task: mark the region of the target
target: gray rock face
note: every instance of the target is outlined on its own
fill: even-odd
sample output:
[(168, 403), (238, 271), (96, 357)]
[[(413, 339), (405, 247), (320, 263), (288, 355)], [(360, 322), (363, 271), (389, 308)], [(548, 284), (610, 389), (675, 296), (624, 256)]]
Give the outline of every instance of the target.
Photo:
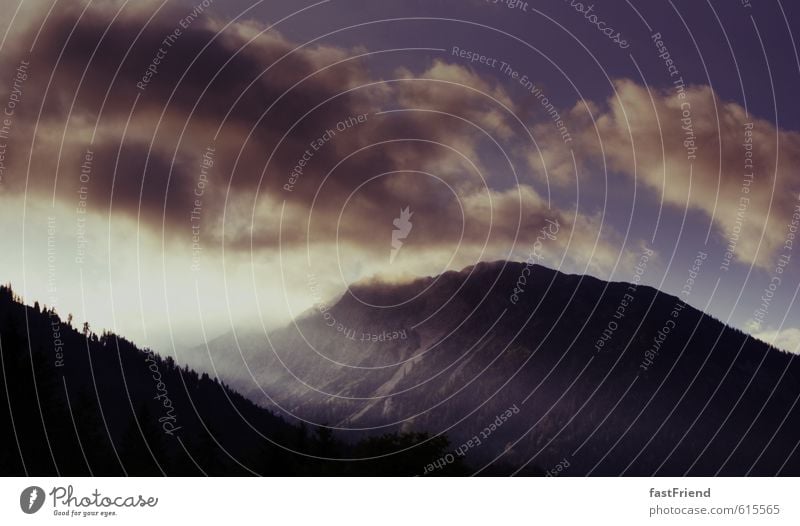
[(800, 435), (794, 403), (800, 393), (800, 372), (790, 356), (749, 338), (670, 296), (649, 288), (562, 274), (540, 266), (528, 267), (521, 263), (492, 262), (402, 285), (355, 285), (325, 312), (313, 309), (285, 328), (265, 334), (237, 334), (244, 361), (239, 355), (232, 334), (211, 342), (211, 356), (226, 356), (223, 374), (235, 380), (233, 385), (258, 403), (314, 423), (337, 427), (344, 438), (398, 430), (416, 430), (448, 435), (454, 450), (473, 468), (488, 466), (483, 473), (547, 473), (565, 475), (736, 474), (770, 474), (800, 471), (800, 459), (791, 454)]

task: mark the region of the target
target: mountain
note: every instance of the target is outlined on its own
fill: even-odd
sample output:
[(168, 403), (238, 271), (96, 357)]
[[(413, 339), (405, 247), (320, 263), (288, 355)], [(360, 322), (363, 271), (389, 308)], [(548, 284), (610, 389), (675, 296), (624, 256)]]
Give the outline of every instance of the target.
[(792, 356), (751, 338), (698, 311), (677, 298), (648, 287), (605, 282), (586, 276), (567, 275), (547, 268), (509, 262), (493, 262), (403, 284), (364, 283), (355, 285), (331, 305), (318, 305), (286, 327), (269, 333), (231, 333), (208, 343), (218, 366), (243, 394), (261, 406), (335, 427), (344, 441), (357, 441), (379, 433), (424, 431), (448, 436), (453, 445), (436, 465), (417, 466), (418, 473), (431, 473), (458, 460), (481, 474), (626, 475), (800, 475), (800, 417), (796, 403), (800, 394), (800, 366)]
[[(96, 335), (86, 325), (81, 332), (71, 327), (71, 320), (63, 321), (53, 309), (23, 305), (9, 287), (0, 287), (0, 440), (0, 476), (240, 475), (414, 475), (418, 467), (437, 460), (448, 448), (447, 438), (419, 433), (383, 433), (355, 442), (343, 442), (328, 428), (294, 424), (252, 403), (219, 380), (178, 365), (171, 357), (163, 358), (114, 334)], [(440, 474), (462, 474), (463, 468), (455, 462)], [(359, 460), (342, 462), (346, 458)]]

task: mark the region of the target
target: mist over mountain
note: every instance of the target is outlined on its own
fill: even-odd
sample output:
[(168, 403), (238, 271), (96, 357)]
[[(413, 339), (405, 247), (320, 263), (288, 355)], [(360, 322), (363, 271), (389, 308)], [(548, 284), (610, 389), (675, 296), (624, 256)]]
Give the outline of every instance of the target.
[[(422, 433), (384, 434), (354, 443), (343, 443), (331, 430), (287, 420), (253, 404), (221, 381), (136, 346), (122, 337), (109, 333), (97, 335), (86, 325), (81, 332), (71, 327), (71, 320), (62, 320), (53, 309), (23, 305), (8, 287), (0, 287), (0, 445), (0, 473), (4, 476), (188, 476), (395, 475), (414, 475), (418, 465), (437, 460), (448, 446), (446, 437), (430, 437)], [(440, 472), (444, 475), (464, 472), (458, 463)]]
[(800, 207), (799, 2), (610, 2), (444, 1), (251, 2), (204, 0), (25, 1), (3, 2), (0, 79), (0, 475), (355, 476), (800, 475)]
[(403, 284), (358, 283), (330, 305), (321, 303), (286, 327), (272, 332), (229, 334), (208, 343), (217, 370), (250, 399), (274, 411), (333, 426), (346, 441), (388, 431), (426, 431), (451, 437), (451, 454), (481, 473), (586, 475), (767, 475), (800, 473), (797, 401), (800, 390), (800, 372), (793, 356), (773, 348), (698, 311), (677, 298), (648, 287), (606, 282), (521, 263), (493, 262)]
[(97, 336), (87, 325), (80, 332), (51, 309), (22, 305), (6, 286), (0, 292), (0, 350), (2, 354), (3, 431), (2, 468), (3, 474), (188, 475), (306, 474), (385, 475), (521, 474), (526, 475), (791, 475), (800, 473), (797, 402), (800, 391), (800, 374), (794, 358), (717, 321), (675, 298), (648, 287), (602, 281), (520, 263), (494, 262), (396, 285), (372, 281), (356, 284), (330, 304), (320, 303), (286, 327), (267, 333), (232, 333), (212, 341), (201, 350), (214, 361), (195, 364), (216, 374), (199, 373), (108, 332)]

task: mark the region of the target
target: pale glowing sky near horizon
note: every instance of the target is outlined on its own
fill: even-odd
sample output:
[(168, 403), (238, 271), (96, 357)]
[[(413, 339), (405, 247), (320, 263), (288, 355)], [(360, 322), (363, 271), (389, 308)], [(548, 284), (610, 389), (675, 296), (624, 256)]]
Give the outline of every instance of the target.
[[(787, 229), (800, 202), (800, 106), (796, 102), (800, 68), (781, 10), (775, 4), (744, 9), (734, 2), (721, 6), (700, 2), (632, 2), (640, 12), (610, 1), (595, 1), (595, 13), (626, 36), (631, 46), (622, 50), (561, 1), (523, 12), (480, 1), (408, 2), (333, 1), (321, 4), (216, 2), (186, 25), (193, 4), (177, 1), (62, 3), (47, 16), (49, 1), (25, 2), (11, 24), (18, 2), (0, 0), (0, 106), (6, 106), (20, 60), (31, 63), (12, 121), (0, 190), (0, 282), (10, 282), (26, 301), (45, 304), (167, 354), (244, 325), (276, 326), (314, 305), (309, 275), (320, 283), (323, 296), (333, 297), (351, 283), (378, 275), (388, 280), (433, 275), (482, 261), (526, 258), (544, 221), (558, 219), (564, 230), (544, 247), (543, 265), (616, 281), (630, 281), (644, 246), (656, 250), (643, 282), (675, 295), (679, 292), (698, 251), (709, 254), (688, 302), (724, 321), (795, 352), (800, 344), (800, 309), (794, 301), (800, 284), (800, 255), (785, 248)], [(76, 264), (80, 165), (87, 148), (95, 152), (87, 193), (87, 257)], [(502, 62), (534, 81), (563, 120), (573, 140), (566, 145), (539, 98), (496, 64)], [(782, 254), (792, 254), (761, 327), (751, 322)], [(413, 226), (395, 263), (389, 263), (393, 219), (409, 205)], [(686, 86), (686, 99), (679, 99), (651, 35), (660, 32)], [(182, 19), (186, 26), (143, 90), (136, 85)], [(743, 195), (745, 123), (753, 123), (754, 182)], [(192, 209), (200, 198), (200, 271), (192, 271)], [(687, 101), (698, 152), (689, 162), (681, 123)], [(207, 186), (198, 187), (203, 152), (213, 143), (215, 154)], [(729, 271), (720, 270), (732, 228), (742, 229)], [(456, 47), (497, 59), (495, 66), (469, 62), (452, 51)], [(284, 185), (307, 149), (307, 163), (290, 192)], [(48, 267), (48, 217), (55, 218), (55, 251)], [(741, 225), (735, 224), (741, 196), (749, 198)], [(361, 123), (335, 128), (355, 115), (366, 115)], [(336, 132), (312, 148), (329, 128)]]

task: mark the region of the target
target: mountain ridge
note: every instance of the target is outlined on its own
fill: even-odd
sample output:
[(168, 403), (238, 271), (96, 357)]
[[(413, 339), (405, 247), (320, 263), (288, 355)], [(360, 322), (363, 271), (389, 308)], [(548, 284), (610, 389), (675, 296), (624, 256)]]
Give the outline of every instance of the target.
[[(0, 474), (7, 476), (173, 476), (415, 475), (417, 465), (436, 460), (448, 445), (446, 437), (430, 437), (424, 433), (384, 434), (354, 443), (345, 443), (328, 428), (297, 424), (252, 403), (220, 379), (190, 369), (112, 333), (94, 334), (87, 325), (81, 333), (51, 309), (24, 305), (8, 286), (0, 286), (0, 397), (5, 399), (0, 405)], [(457, 463), (441, 474), (460, 474), (464, 469)]]
[[(631, 468), (642, 474), (712, 474), (738, 470), (712, 449), (697, 445), (706, 439), (738, 455), (743, 444), (766, 444), (767, 438), (753, 434), (750, 417), (772, 426), (780, 440), (771, 443), (757, 468), (766, 474), (782, 465), (776, 459), (792, 450), (787, 445), (797, 438), (785, 429), (797, 417), (792, 403), (798, 389), (785, 378), (800, 378), (793, 356), (753, 339), (686, 304), (683, 300), (650, 287), (601, 280), (523, 263), (490, 262), (401, 285), (356, 284), (327, 309), (325, 319), (320, 313), (253, 339), (261, 344), (243, 351), (260, 385), (243, 390), (252, 400), (317, 421), (331, 422), (355, 438), (379, 429), (408, 430), (424, 428), (433, 433), (445, 432), (457, 442), (467, 440), (482, 424), (516, 403), (522, 411), (494, 437), (499, 443), (470, 451), (473, 463), (500, 457), (512, 465), (530, 465), (545, 471), (582, 445), (583, 459), (570, 459), (572, 474), (616, 474), (629, 468), (620, 449), (627, 441), (645, 451)], [(531, 271), (515, 305), (510, 300), (524, 268)], [(377, 339), (363, 336), (400, 333), (406, 337)], [(654, 435), (673, 441), (668, 448), (657, 446)], [(373, 308), (362, 300), (396, 306), (391, 308)], [(627, 304), (622, 318), (615, 318), (624, 300)], [(797, 472), (797, 459), (793, 456), (787, 466)], [(662, 427), (660, 418), (669, 418), (670, 424)], [(708, 404), (690, 403), (712, 397)], [(522, 442), (513, 433), (525, 433)], [(717, 433), (716, 424), (728, 426)], [(669, 328), (668, 337), (657, 336)]]

